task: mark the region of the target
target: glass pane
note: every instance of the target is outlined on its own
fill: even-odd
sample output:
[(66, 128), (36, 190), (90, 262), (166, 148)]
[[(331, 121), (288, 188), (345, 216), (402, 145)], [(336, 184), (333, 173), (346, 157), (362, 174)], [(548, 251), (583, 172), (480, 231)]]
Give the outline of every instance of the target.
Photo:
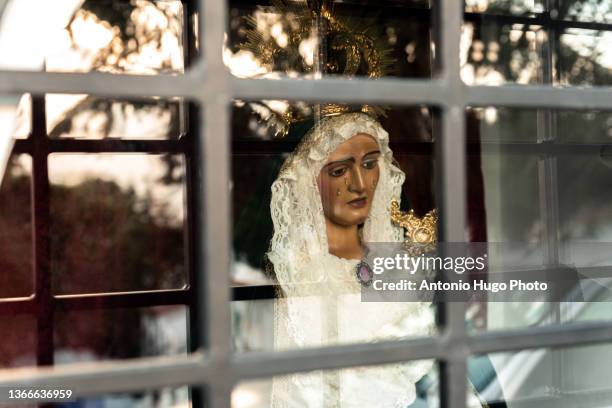
[(187, 308), (181, 305), (144, 308), (116, 309), (103, 309), (76, 311), (59, 311), (55, 313), (54, 342), (54, 360), (56, 365), (79, 362), (167, 355), (187, 354)]
[(481, 23), (467, 22), (463, 24), (461, 43), (461, 77), (466, 84), (473, 85), (500, 85), (506, 83), (529, 84), (540, 84), (543, 80), (543, 55), (542, 47), (547, 38), (546, 32), (541, 26), (518, 24), (502, 24), (485, 20)]
[(533, 15), (544, 11), (544, 0), (465, 0), (465, 11), (477, 13), (503, 14), (522, 15)]
[(607, 0), (558, 0), (558, 8), (556, 9), (556, 13), (560, 19), (563, 19), (577, 21), (601, 23), (612, 24), (612, 6)]
[(167, 0), (161, 1), (139, 0), (127, 2), (116, 0), (87, 0), (70, 14), (70, 19), (63, 29), (53, 32), (53, 41), (46, 53), (45, 66), (47, 71), (63, 72), (68, 71), (101, 71), (115, 73), (149, 74), (172, 73), (182, 73), (184, 68), (182, 41), (183, 31), (182, 2), (178, 0)]
[[(490, 281), (506, 277), (505, 272), (534, 269), (540, 269), (544, 259), (541, 210), (538, 204), (539, 194), (538, 167), (539, 159), (537, 155), (505, 152), (503, 145), (483, 140), (482, 147), (475, 147), (484, 151), (474, 150), (474, 145), (468, 145), (467, 167), (468, 177), (468, 221), (470, 229), (470, 238), (472, 242), (488, 242), (487, 275), (470, 278), (473, 285), (479, 280)], [(530, 302), (520, 302), (525, 294), (519, 290), (496, 292), (488, 288), (480, 300), (476, 299), (468, 308), (466, 316), (466, 325), (472, 331), (504, 329), (529, 325), (542, 320), (549, 311), (549, 305), (538, 302), (532, 297)]]
[(431, 360), (418, 360), (418, 361), (376, 366), (354, 367), (336, 370), (319, 370), (306, 373), (292, 374), (254, 381), (239, 383), (232, 392), (232, 408), (261, 408), (273, 406), (299, 406), (318, 407), (337, 406), (400, 407), (411, 408), (440, 406), (438, 366)]
[(307, 7), (306, 2), (274, 2), (274, 6), (259, 6), (239, 1), (230, 1), (228, 39), (224, 52), (224, 61), (234, 75), (241, 77), (263, 77), (274, 78), (280, 76), (318, 78), (325, 75), (366, 76), (372, 77), (389, 76), (429, 78), (431, 74), (432, 47), (430, 43), (431, 17), (428, 1), (354, 1), (334, 2), (329, 15), (315, 10), (314, 14), (326, 15), (322, 20), (316, 20), (308, 7), (317, 10), (313, 3)]
[(539, 195), (538, 167), (539, 157), (532, 153), (529, 142), (536, 142), (538, 138), (538, 125), (541, 114), (537, 110), (491, 107), (468, 108), (466, 113), (467, 133), (468, 216), (472, 242), (504, 243), (504, 253), (488, 260), (490, 267), (516, 268), (542, 265), (542, 216), (537, 202)]
[[(560, 234), (562, 241), (569, 243), (574, 241), (607, 242), (612, 242), (612, 222), (608, 220), (612, 210), (609, 200), (610, 191), (609, 187), (612, 180), (612, 170), (607, 162), (603, 161), (598, 153), (584, 154), (565, 155), (558, 157), (559, 187)], [(582, 264), (575, 259), (572, 261)]]
[(83, 95), (53, 94), (46, 97), (47, 134), (51, 138), (103, 139), (110, 138), (133, 139), (177, 139), (185, 132), (183, 102), (181, 98), (167, 99), (148, 99), (136, 100), (114, 99)]
[(523, 244), (529, 244), (521, 249), (521, 244), (517, 248), (517, 253), (502, 260), (501, 265), (506, 267), (529, 266), (539, 266), (543, 262), (541, 248), (542, 243), (541, 218), (540, 209), (537, 203), (539, 195), (538, 168), (538, 157), (534, 155), (506, 154), (500, 152), (496, 153), (482, 153), (482, 169), (484, 181), (487, 235), (489, 242), (501, 242)]
[(563, 85), (602, 86), (612, 85), (612, 49), (610, 45), (612, 40), (612, 32), (588, 30), (572, 28), (564, 31), (560, 36), (560, 43), (558, 59), (559, 83)]
[(612, 177), (611, 163), (607, 145), (599, 145), (598, 143), (609, 143), (609, 136), (612, 123), (609, 112), (593, 111), (564, 111), (557, 114), (559, 139), (573, 142), (574, 147), (584, 149), (580, 152), (569, 150), (573, 154), (561, 154), (556, 158), (559, 177), (559, 198), (560, 236), (564, 250), (561, 254), (565, 261), (580, 266), (612, 265), (612, 259), (606, 255), (612, 239), (607, 214), (611, 211), (607, 199), (610, 181)]
[(188, 282), (185, 266), (184, 216), (184, 182), (185, 166), (183, 157), (178, 155), (112, 154), (52, 154), (49, 158), (49, 173), (51, 184), (51, 268), (55, 294), (70, 294), (183, 288)]
[[(608, 143), (612, 142), (612, 113), (605, 111), (559, 111), (556, 116), (557, 126), (559, 130), (558, 135), (559, 140), (564, 142), (587, 143)], [(607, 152), (602, 150), (602, 156), (607, 157)]]
[(9, 0), (3, 12), (0, 27), (0, 68), (4, 69), (64, 72), (100, 71), (118, 73), (156, 74), (163, 73), (180, 73), (184, 71), (183, 50), (183, 9), (181, 0), (136, 0), (132, 1), (114, 0), (70, 0), (59, 2), (36, 2), (36, 13), (32, 13), (32, 3), (16, 0)]
[(520, 143), (531, 142), (536, 142), (538, 139), (538, 120), (539, 114), (537, 110), (527, 109), (496, 107), (476, 107), (468, 109), (467, 113), (468, 129), (468, 140), (475, 143), (480, 141), (494, 143), (498, 144), (506, 142), (516, 142)]
[(571, 408), (579, 406), (584, 408), (608, 406), (612, 400), (609, 378), (612, 373), (612, 346), (608, 344), (583, 346), (551, 350), (541, 349), (499, 353), (470, 358), (469, 366), (480, 373), (481, 394), (490, 402), (505, 401), (508, 406), (553, 406), (561, 408)]
[(274, 351), (274, 305), (275, 299), (262, 299), (264, 300), (240, 301), (235, 301), (231, 303), (232, 324), (232, 337), (234, 350), (239, 353), (258, 351)]
[(271, 155), (242, 154), (242, 155), (235, 154), (232, 161), (233, 172), (233, 181), (232, 185), (233, 201), (234, 236), (233, 241), (234, 246), (233, 283), (238, 284), (260, 284), (265, 283), (269, 280), (265, 270), (265, 262), (264, 255), (268, 249), (273, 227), (270, 212), (271, 186), (283, 161), (283, 156), (279, 154)]
[[(473, 329), (500, 329), (557, 324), (573, 321), (605, 319), (612, 296), (609, 286), (610, 244), (609, 207), (610, 163), (607, 145), (609, 122), (608, 113), (599, 111), (535, 110), (486, 107), (468, 110), (468, 219), (479, 216), (485, 220), (485, 240), (491, 243), (511, 243), (514, 247), (506, 247), (503, 254), (489, 257), (489, 273), (517, 270), (542, 272), (545, 266), (559, 262), (583, 280), (568, 281), (559, 296), (542, 301), (519, 302), (521, 291), (513, 293), (488, 293), (487, 303), (473, 304), (468, 315), (468, 325)], [(484, 191), (484, 206), (480, 204), (478, 196), (478, 173), (481, 169)], [(597, 268), (587, 270), (582, 267)]]
[(0, 344), (0, 368), (9, 368), (36, 365), (36, 320), (31, 316), (19, 314), (0, 315), (0, 331), (3, 335)]
[(31, 156), (24, 154), (13, 154), (9, 160), (8, 165), (0, 186), (0, 248), (2, 248), (2, 256), (0, 256), (0, 298), (21, 297), (30, 296), (34, 290), (33, 272), (31, 193), (32, 161)]

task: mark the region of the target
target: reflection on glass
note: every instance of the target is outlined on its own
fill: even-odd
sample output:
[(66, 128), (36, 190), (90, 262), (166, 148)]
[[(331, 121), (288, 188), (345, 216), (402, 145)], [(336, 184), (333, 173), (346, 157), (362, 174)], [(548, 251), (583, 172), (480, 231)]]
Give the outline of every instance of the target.
[[(609, 254), (612, 227), (608, 221), (611, 217), (609, 187), (612, 181), (609, 154), (606, 149), (610, 124), (609, 113), (599, 111), (535, 110), (486, 107), (471, 110), (479, 121), (481, 144), (468, 141), (468, 156), (480, 157), (484, 182), (487, 237), (489, 242), (517, 242), (517, 252), (509, 259), (498, 259), (502, 269), (539, 269), (544, 267), (544, 248), (554, 245), (559, 246), (559, 263), (578, 267), (600, 267), (612, 264)], [(485, 308), (468, 316), (470, 328), (478, 328), (476, 321), (484, 316), (489, 330), (564, 323), (567, 322), (608, 318), (605, 313), (611, 300), (609, 281), (591, 281), (570, 288), (563, 296), (563, 302), (495, 303), (495, 296), (490, 296)], [(550, 144), (535, 144), (537, 140), (551, 140)], [(473, 207), (473, 196), (469, 195), (468, 208)], [(540, 150), (541, 155), (531, 151), (532, 146)], [(579, 270), (583, 276), (590, 277), (588, 271)], [(585, 302), (574, 303), (576, 296)], [(489, 261), (497, 265), (492, 256)]]
[(477, 142), (476, 134), (484, 142), (496, 143), (507, 142), (536, 142), (538, 135), (538, 111), (531, 109), (509, 108), (488, 106), (490, 107), (476, 107), (468, 109), (468, 120), (472, 119), (477, 121), (477, 131), (468, 132), (468, 137), (469, 141)]
[(104, 139), (109, 138), (136, 139), (178, 139), (184, 131), (184, 126), (181, 114), (180, 104), (182, 103), (180, 99), (154, 99), (132, 100), (101, 98), (88, 95), (74, 95), (57, 94), (46, 96), (47, 133), (50, 138)]
[[(439, 378), (437, 366), (433, 360), (420, 360), (416, 361), (377, 366), (355, 367), (333, 370), (322, 370), (278, 376), (268, 379), (239, 383), (232, 392), (232, 408), (263, 408), (277, 405), (318, 407), (339, 406), (396, 407), (411, 408), (439, 406)], [(478, 398), (474, 391), (470, 391), (474, 399)]]
[[(242, 2), (230, 2), (230, 12), (228, 28), (228, 40), (224, 49), (223, 58), (233, 75), (240, 77), (259, 77), (276, 78), (280, 76), (318, 78), (325, 75), (366, 76), (372, 77), (389, 76), (412, 77), (430, 77), (432, 54), (430, 40), (429, 4), (427, 0), (399, 1), (361, 3), (347, 2), (334, 2), (330, 18), (324, 17), (323, 22), (314, 20), (310, 8), (315, 3), (297, 2), (274, 2), (275, 6), (258, 7)], [(324, 37), (321, 32), (328, 32)]]
[(0, 258), (0, 298), (30, 296), (34, 290), (33, 273), (31, 195), (31, 183), (32, 161), (30, 155), (20, 154), (11, 156), (0, 186), (0, 247), (2, 251)]
[(559, 18), (562, 19), (587, 22), (604, 23), (608, 24), (612, 23), (612, 6), (607, 0), (558, 0), (558, 6), (555, 11)]
[(561, 239), (570, 243), (574, 241), (589, 241), (612, 242), (612, 207), (610, 203), (610, 187), (612, 180), (612, 169), (596, 154), (588, 155), (580, 155), (562, 156), (558, 158), (559, 186), (559, 204)]
[(28, 315), (14, 314), (0, 316), (0, 333), (2, 333), (2, 341), (0, 341), (0, 369), (5, 368), (28, 366), (36, 365), (36, 324), (34, 318)]
[(66, 294), (182, 288), (187, 282), (184, 258), (184, 158), (176, 155), (112, 154), (52, 154), (49, 158), (49, 173), (51, 184), (51, 268), (55, 294)]
[(479, 24), (467, 22), (463, 25), (461, 43), (461, 77), (466, 84), (475, 85), (500, 85), (504, 83), (533, 84), (541, 83), (543, 79), (542, 62), (542, 46), (547, 39), (547, 35), (541, 26), (518, 24), (501, 24), (485, 21)]
[[(54, 347), (54, 364), (59, 365), (72, 363), (171, 355), (187, 354), (187, 308), (183, 306), (158, 306), (149, 308), (111, 309), (101, 309), (82, 311), (57, 312), (55, 316)], [(172, 389), (166, 389), (113, 395), (79, 398), (77, 404), (101, 406), (185, 407), (190, 406), (189, 401), (188, 386)]]
[(470, 366), (478, 367), (482, 374), (483, 389), (481, 393), (488, 402), (506, 401), (507, 406), (545, 406), (549, 404), (561, 408), (593, 408), (602, 406), (602, 401), (610, 401), (612, 397), (609, 378), (612, 374), (612, 347), (609, 343), (600, 345), (582, 346), (552, 350), (548, 349), (527, 350), (511, 353), (497, 353), (482, 357), (472, 357), (469, 362)]
[(279, 155), (252, 155), (234, 155), (232, 162), (232, 170), (233, 181), (232, 185), (233, 223), (234, 236), (233, 240), (234, 254), (234, 261), (232, 267), (232, 279), (235, 284), (258, 284), (265, 283), (270, 276), (265, 271), (264, 255), (268, 250), (273, 228), (270, 212), (271, 186), (283, 161), (283, 157)]
[[(542, 221), (539, 206), (538, 156), (533, 154), (508, 153), (503, 150), (506, 146), (538, 141), (538, 111), (526, 109), (510, 109), (501, 107), (477, 107), (468, 109), (466, 113), (468, 143), (467, 147), (468, 189), (468, 217), (481, 220), (480, 238), (471, 241), (502, 242), (505, 250), (489, 254), (489, 264), (494, 273), (511, 269), (537, 267), (543, 263), (542, 242)], [(521, 326), (532, 324), (540, 319), (543, 307), (533, 307), (534, 303), (511, 303), (508, 294), (500, 293), (499, 300), (497, 294), (489, 294), (485, 302), (471, 304), (466, 314), (466, 323), (470, 331), (491, 330)], [(484, 201), (476, 198), (480, 187), (484, 190)]]
[(608, 143), (612, 142), (612, 113), (604, 111), (559, 111), (557, 114), (558, 139), (563, 142), (582, 143)]
[(477, 13), (503, 14), (522, 15), (532, 15), (544, 11), (544, 0), (465, 0), (465, 11)]
[(561, 35), (558, 59), (559, 79), (561, 85), (606, 86), (612, 85), (612, 48), (610, 44), (612, 40), (612, 32), (588, 30), (572, 28), (565, 30)]
[(542, 261), (540, 248), (542, 237), (542, 223), (539, 206), (537, 204), (539, 196), (538, 167), (538, 157), (534, 155), (492, 153), (482, 155), (482, 169), (484, 177), (484, 181), (487, 222), (487, 234), (489, 242), (512, 242), (528, 244), (523, 249), (532, 252), (528, 253), (517, 253), (515, 258), (505, 260), (503, 264), (507, 266), (512, 265), (540, 265)]
[[(539, 196), (538, 165), (539, 157), (525, 148), (523, 152), (512, 152), (505, 149), (519, 148), (529, 142), (534, 143), (538, 140), (538, 125), (540, 113), (536, 110), (495, 107), (485, 107), (469, 108), (466, 113), (468, 145), (468, 213), (480, 213), (484, 221), (485, 234), (481, 238), (473, 241), (516, 243), (516, 253), (504, 252), (504, 258), (491, 259), (489, 265), (509, 267), (540, 266), (542, 261), (542, 217), (538, 203)], [(479, 174), (481, 174), (484, 191), (484, 202), (482, 207), (478, 206)]]
[(54, 360), (56, 365), (87, 361), (95, 361), (153, 356), (187, 354), (187, 310), (185, 306), (158, 306), (149, 308), (111, 309), (100, 309), (80, 311), (58, 311), (55, 316), (54, 326)]
[(101, 71), (115, 73), (149, 74), (172, 73), (182, 73), (184, 68), (182, 44), (183, 28), (183, 13), (182, 2), (178, 0), (152, 1), (148, 0), (139, 0), (127, 2), (116, 0), (86, 0), (77, 10), (68, 8), (64, 11), (71, 16), (67, 25), (59, 25), (65, 28), (53, 32), (52, 40), (46, 50), (45, 66), (47, 71), (64, 72), (68, 71), (72, 72)]
[(231, 303), (232, 327), (232, 337), (234, 350), (239, 353), (257, 351), (274, 351), (274, 299), (263, 299), (265, 300), (245, 301), (235, 301)]

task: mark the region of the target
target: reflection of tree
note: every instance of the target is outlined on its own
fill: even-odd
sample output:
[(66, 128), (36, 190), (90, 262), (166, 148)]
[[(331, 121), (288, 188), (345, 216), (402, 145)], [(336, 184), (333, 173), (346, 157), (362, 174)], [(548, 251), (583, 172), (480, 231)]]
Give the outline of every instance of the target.
[[(94, 70), (121, 73), (174, 73), (182, 71), (183, 65), (181, 49), (182, 33), (182, 7), (179, 1), (159, 1), (137, 0), (126, 1), (102, 0), (86, 0), (78, 11), (73, 16), (66, 29), (70, 36), (73, 48), (79, 51), (84, 60), (90, 59), (89, 70)], [(79, 137), (88, 137), (90, 132), (94, 132), (96, 137), (123, 137), (127, 130), (126, 123), (138, 114), (147, 116), (150, 121), (158, 121), (166, 129), (154, 137), (178, 138), (181, 132), (179, 101), (154, 99), (140, 100), (124, 100), (87, 96), (62, 114), (60, 118), (49, 131), (49, 136), (55, 138), (73, 134)], [(111, 39), (92, 56), (88, 44), (87, 33), (76, 29), (78, 22), (92, 18), (100, 26), (112, 33)], [(173, 175), (173, 161), (167, 158), (168, 170), (163, 180), (167, 182), (177, 181)], [(92, 130), (87, 126), (78, 126), (89, 121), (79, 119), (97, 118), (98, 127)], [(147, 135), (138, 135), (138, 138), (147, 138)]]
[[(125, 122), (131, 119), (137, 113), (162, 123), (167, 126), (163, 133), (164, 138), (177, 138), (181, 130), (179, 116), (179, 105), (177, 101), (157, 100), (127, 101), (108, 98), (102, 98), (89, 96), (83, 99), (62, 114), (49, 132), (49, 138), (58, 138), (72, 133), (79, 137), (85, 137), (91, 133), (105, 137), (121, 137), (121, 132), (125, 130)], [(97, 123), (97, 127), (93, 129), (86, 119), (93, 119), (102, 116), (102, 120)], [(147, 135), (141, 135), (141, 139)], [(79, 121), (79, 118), (85, 119)]]
[[(541, 49), (549, 40), (543, 27), (524, 25), (502, 25), (484, 15), (481, 25), (474, 25), (474, 38), (468, 50), (467, 62), (484, 76), (492, 71), (498, 72), (502, 82), (538, 83), (542, 81), (541, 73), (544, 68), (540, 62), (545, 58)], [(604, 220), (610, 217), (607, 203), (612, 197), (608, 195), (609, 171), (596, 154), (582, 155), (564, 155), (558, 158), (561, 234), (562, 238), (576, 237), (593, 238), (608, 228)], [(534, 203), (538, 202), (537, 155), (521, 156), (499, 154), (487, 159), (488, 169), (499, 171), (500, 190), (502, 195), (499, 205), (504, 217), (499, 226), (501, 235), (495, 238), (517, 241), (530, 241), (541, 239), (543, 215)], [(577, 85), (612, 85), (612, 71), (601, 64), (603, 52), (611, 52), (605, 41), (604, 32), (568, 29), (554, 34), (557, 78), (554, 83)], [(587, 143), (606, 143), (609, 139), (612, 120), (610, 113), (598, 112), (557, 111), (554, 132), (559, 140)], [(481, 111), (481, 127), (485, 136), (496, 141), (536, 141), (538, 129), (536, 111), (527, 109), (497, 109), (493, 118), (485, 118)], [(558, 2), (560, 7), (551, 14), (558, 19), (611, 22), (612, 3), (601, 0), (568, 0)], [(499, 15), (517, 14), (517, 5), (529, 2), (499, 0), (490, 2), (486, 12)], [(518, 14), (529, 14), (530, 8), (523, 8)], [(582, 38), (572, 37), (576, 33)]]
[[(154, 205), (150, 199), (138, 198), (134, 191), (121, 188), (113, 182), (89, 179), (73, 187), (51, 185), (50, 231), (51, 267), (54, 293), (82, 294), (96, 292), (177, 288), (185, 284), (184, 250), (183, 231), (175, 226), (167, 211)], [(30, 176), (13, 171), (4, 178), (0, 194), (0, 246), (4, 249), (0, 260), (0, 297), (28, 296), (33, 288), (31, 220), (30, 197)], [(117, 358), (140, 356), (144, 351), (144, 335), (140, 319), (141, 309), (111, 310), (102, 308), (97, 311), (67, 314), (58, 309), (58, 333), (56, 349), (89, 350), (96, 354)], [(18, 355), (34, 352), (2, 342), (3, 350), (14, 355), (4, 355), (0, 362), (6, 364)], [(19, 165), (13, 159), (10, 166), (14, 169)]]
[(561, 0), (558, 9), (558, 15), (562, 18), (566, 18), (572, 20), (592, 21), (606, 23), (612, 22), (612, 3), (605, 0)]
[(7, 167), (7, 172), (2, 181), (2, 185), (0, 189), (0, 248), (2, 248), (2, 256), (0, 256), (0, 297), (28, 296), (33, 288), (32, 273), (32, 244), (30, 204), (30, 177), (22, 174), (15, 174), (11, 171), (16, 167), (12, 159)]
[[(541, 72), (543, 68), (541, 60), (545, 59), (543, 49), (550, 40), (548, 35), (554, 35), (554, 41), (557, 45), (554, 51), (557, 62), (559, 80), (562, 84), (583, 85), (607, 85), (612, 83), (612, 74), (609, 69), (600, 64), (603, 50), (604, 32), (585, 30), (570, 30), (552, 33), (541, 26), (524, 24), (502, 25), (484, 16), (481, 24), (468, 24), (468, 29), (473, 30), (473, 38), (466, 56), (467, 66), (473, 68), (475, 82), (489, 82), (492, 78), (494, 83), (507, 82), (532, 83), (542, 82)], [(612, 6), (603, 0), (563, 0), (553, 14), (559, 19), (590, 21), (612, 21)], [(514, 14), (522, 14), (529, 16), (533, 10), (524, 2), (513, 0), (490, 1), (486, 9), (487, 13), (503, 15)]]
[[(69, 23), (67, 29), (71, 37), (73, 46), (78, 47), (79, 41), (72, 29), (75, 20), (89, 14), (95, 16), (100, 23), (112, 31), (113, 37), (106, 45), (99, 49), (91, 65), (91, 70), (98, 70), (129, 73), (136, 71), (155, 73), (166, 72), (172, 73), (182, 68), (182, 61), (173, 60), (176, 46), (180, 46), (182, 35), (182, 23), (180, 1), (160, 1), (138, 0), (125, 1), (105, 0), (86, 0)], [(146, 57), (146, 64), (140, 60)]]
[[(560, 42), (558, 61), (558, 67), (560, 71), (560, 80), (562, 84), (581, 85), (612, 85), (612, 73), (610, 69), (602, 66), (600, 62), (602, 58), (604, 50), (601, 46), (605, 40), (604, 31), (575, 30), (569, 30), (564, 34), (559, 38)], [(559, 2), (558, 11), (558, 17), (564, 19), (597, 22), (607, 22), (612, 23), (612, 4), (605, 0), (567, 0)], [(572, 32), (588, 40), (579, 42), (581, 48), (577, 51), (563, 41), (563, 36), (570, 37)], [(607, 53), (611, 50), (607, 47)]]
[[(115, 182), (89, 179), (75, 186), (51, 186), (50, 230), (51, 270), (54, 293), (83, 294), (87, 293), (178, 288), (186, 284), (184, 231), (176, 226), (167, 209), (155, 204), (153, 197), (137, 195), (133, 190), (120, 188)], [(181, 44), (182, 23), (180, 2), (86, 0), (74, 16), (67, 28), (74, 47), (88, 59), (88, 49), (79, 47), (87, 43), (87, 35), (76, 29), (79, 19), (92, 18), (113, 33), (112, 39), (94, 55), (88, 70), (149, 73), (176, 72), (182, 70), (182, 57), (177, 60), (176, 47)], [(55, 350), (79, 352), (90, 351), (95, 355), (116, 358), (136, 357), (149, 353), (164, 353), (169, 350), (152, 349), (150, 342), (158, 339), (147, 339), (142, 323), (143, 309), (106, 309), (102, 303), (99, 310), (80, 312), (56, 311), (55, 319), (56, 329)], [(3, 251), (0, 261), (0, 297), (29, 296), (33, 289), (31, 215), (31, 179), (25, 170), (15, 173), (7, 173), (0, 190), (0, 247)], [(79, 137), (87, 136), (87, 128), (79, 128), (78, 123), (100, 116), (104, 118), (97, 130), (104, 137), (118, 137), (125, 129), (122, 123), (138, 112), (156, 121), (169, 117), (164, 137), (177, 138), (180, 132), (179, 105), (177, 101), (148, 100), (132, 101), (88, 96), (66, 111), (49, 132), (50, 137), (55, 138), (80, 132)], [(1, 343), (0, 365), (9, 364), (16, 356), (34, 355), (35, 325), (26, 325), (21, 322), (35, 322), (37, 316), (25, 316), (7, 324), (11, 332), (28, 334), (27, 339), (11, 336)], [(164, 160), (168, 168), (160, 183), (182, 183), (176, 155), (167, 155)], [(14, 159), (9, 166), (19, 166)], [(63, 67), (72, 71), (78, 67)]]
[(139, 199), (133, 190), (122, 190), (115, 182), (89, 179), (74, 187), (52, 186), (51, 195), (51, 266), (56, 290), (61, 293), (83, 293), (96, 291), (147, 290), (181, 287), (184, 281), (183, 246), (182, 230), (171, 226), (170, 218), (162, 208), (154, 207), (151, 199)]

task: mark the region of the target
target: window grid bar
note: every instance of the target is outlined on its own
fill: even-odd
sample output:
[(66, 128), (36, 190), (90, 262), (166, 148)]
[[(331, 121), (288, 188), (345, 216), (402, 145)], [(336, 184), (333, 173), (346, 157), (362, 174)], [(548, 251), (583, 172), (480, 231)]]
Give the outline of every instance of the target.
[[(540, 210), (544, 228), (544, 249), (545, 257), (544, 262), (545, 268), (554, 267), (560, 264), (559, 251), (559, 213), (557, 160), (554, 154), (545, 154), (538, 157), (538, 183)], [(555, 79), (554, 70), (554, 53), (559, 57), (561, 45), (558, 39), (563, 28), (552, 26), (544, 26), (548, 39), (544, 44), (543, 83), (549, 85), (553, 84)], [(543, 143), (554, 142), (557, 136), (556, 131), (557, 112), (547, 109), (538, 111), (538, 142)], [(561, 369), (561, 364), (558, 354), (552, 358), (553, 375), (552, 382), (555, 389), (561, 389), (563, 373)], [(552, 309), (552, 319), (555, 324), (561, 324), (560, 313), (561, 305), (558, 300), (549, 304)], [(558, 9), (556, 0), (546, 0), (545, 5), (546, 19), (551, 20), (551, 10)]]
[[(447, 105), (449, 95), (445, 84), (438, 80), (408, 80), (387, 78), (374, 81), (366, 78), (342, 79), (325, 78), (314, 81), (291, 79), (268, 80), (264, 79), (243, 79), (229, 78), (232, 85), (224, 94), (225, 98), (252, 99), (295, 99), (295, 95), (300, 95), (300, 100), (308, 101), (367, 102), (406, 104), (425, 104), (439, 106)], [(88, 93), (103, 96), (157, 96), (164, 97), (183, 96), (195, 102), (215, 101), (218, 84), (216, 79), (207, 77), (201, 65), (189, 74), (175, 77), (165, 76), (153, 77), (107, 74), (97, 72), (84, 74), (76, 73), (48, 73), (5, 71), (0, 73), (0, 93)], [(477, 106), (494, 105), (512, 107), (595, 109), (612, 110), (612, 100), (609, 96), (609, 87), (599, 86), (588, 88), (569, 87), (565, 88), (535, 85), (468, 86), (461, 84), (464, 88), (464, 106)], [(200, 92), (205, 88), (209, 92)]]
[[(529, 153), (543, 155), (554, 155), (599, 154), (602, 148), (609, 148), (611, 144), (603, 141), (599, 143), (585, 142), (554, 142), (534, 144), (530, 142), (521, 142), (485, 140), (476, 143), (467, 141), (467, 152), (480, 150), (484, 153), (493, 152), (522, 153)], [(193, 148), (189, 141), (184, 147), (173, 141), (166, 141), (160, 144), (149, 144), (150, 141), (113, 141), (109, 144), (92, 141), (81, 141), (74, 145), (70, 143), (54, 150), (50, 148), (50, 153), (63, 152), (76, 152), (85, 153), (89, 152), (102, 153), (126, 152), (149, 153), (188, 153)], [(249, 140), (232, 140), (232, 152), (234, 156), (257, 154), (265, 154), (286, 153), (294, 150), (297, 143), (290, 141), (271, 141)], [(419, 141), (399, 142), (389, 142), (392, 150), (408, 149), (412, 152), (420, 154), (433, 154), (435, 143), (431, 141)], [(12, 150), (14, 154), (32, 154), (32, 144), (30, 139), (17, 139)], [(55, 141), (50, 141), (49, 145), (53, 146)]]
[(63, 389), (72, 388), (75, 396), (98, 395), (105, 393), (142, 390), (172, 386), (183, 386), (187, 384), (196, 384), (208, 381), (210, 374), (215, 374), (207, 367), (204, 357), (198, 353), (185, 356), (159, 357), (138, 359), (119, 362), (102, 362), (95, 365), (88, 363), (80, 363), (52, 368), (38, 368), (10, 370), (3, 374), (0, 384), (17, 387), (27, 383), (29, 387), (54, 387)]
[[(466, 153), (465, 149), (466, 135), (464, 96), (464, 89), (460, 75), (460, 48), (456, 42), (460, 39), (463, 20), (463, 1), (445, 0), (439, 2), (437, 13), (439, 45), (441, 77), (449, 97), (448, 104), (442, 108), (441, 127), (442, 132), (437, 136), (437, 171), (435, 172), (437, 181), (437, 201), (441, 221), (438, 226), (438, 235), (441, 242), (465, 242), (467, 221), (466, 170)], [(442, 305), (441, 322), (444, 326), (443, 335), (451, 351), (439, 360), (440, 374), (440, 403), (443, 408), (465, 408), (467, 397), (467, 351), (456, 347), (465, 337), (465, 321), (466, 302), (446, 302)]]
[(200, 140), (200, 172), (203, 181), (198, 185), (198, 195), (203, 206), (199, 208), (204, 217), (200, 234), (200, 247), (198, 253), (201, 278), (198, 287), (200, 295), (204, 298), (200, 305), (201, 320), (199, 330), (203, 331), (201, 346), (205, 347), (215, 374), (211, 378), (207, 385), (206, 406), (215, 407), (229, 407), (231, 403), (232, 384), (230, 363), (232, 351), (231, 346), (230, 288), (229, 283), (231, 214), (230, 185), (230, 114), (231, 92), (227, 70), (220, 56), (220, 45), (224, 43), (228, 4), (223, 0), (198, 0), (200, 39), (203, 50), (198, 54), (205, 67), (204, 83), (195, 85), (202, 108)]
[[(554, 155), (599, 154), (602, 148), (608, 148), (612, 144), (605, 142), (554, 142), (534, 144), (530, 142), (521, 142), (485, 140), (478, 142), (467, 142), (467, 151), (497, 152), (518, 153), (529, 153), (541, 155)], [(117, 152), (144, 153), (181, 153), (188, 154), (192, 147), (189, 141), (185, 147), (174, 143), (150, 144), (146, 141), (134, 143), (130, 141), (113, 141), (109, 144), (103, 143), (99, 144), (94, 141), (81, 141), (75, 145), (67, 144), (55, 149), (50, 149), (50, 153), (67, 152), (90, 153), (113, 153)], [(258, 154), (266, 155), (292, 152), (298, 143), (288, 141), (232, 140), (232, 154), (236, 156)], [(430, 154), (434, 152), (435, 143), (431, 141), (419, 141), (399, 142), (389, 142), (392, 150), (408, 149), (412, 152), (420, 154)], [(14, 141), (13, 154), (32, 154), (32, 144), (30, 139), (22, 139)], [(54, 146), (54, 141), (50, 141), (49, 145)]]
[[(457, 354), (477, 354), (545, 348), (558, 348), (610, 342), (612, 335), (612, 322), (600, 323), (579, 323), (566, 326), (552, 326), (486, 333), (454, 340), (451, 344), (447, 337), (439, 337), (331, 347), (318, 349), (289, 351), (235, 356), (231, 362), (231, 378), (234, 382), (280, 374), (310, 370), (314, 367), (337, 368), (370, 364), (380, 364), (426, 358), (450, 358)], [(88, 364), (77, 364), (49, 369), (31, 369), (5, 370), (0, 381), (0, 387), (16, 386), (28, 382), (32, 387), (45, 386), (75, 385), (75, 395), (88, 395), (101, 392), (148, 389), (164, 385), (211, 384), (211, 377), (217, 376), (218, 366), (209, 356), (198, 352), (187, 356), (160, 357), (114, 362), (105, 362), (95, 366)], [(130, 376), (138, 382), (129, 381)]]
[(544, 12), (535, 14), (531, 16), (505, 15), (468, 12), (464, 13), (464, 20), (469, 22), (482, 23), (509, 24), (535, 25), (549, 27), (555, 30), (563, 30), (572, 28), (601, 31), (612, 31), (612, 24), (606, 23), (591, 22), (571, 20), (565, 20), (552, 18), (550, 14), (551, 8), (547, 8)]

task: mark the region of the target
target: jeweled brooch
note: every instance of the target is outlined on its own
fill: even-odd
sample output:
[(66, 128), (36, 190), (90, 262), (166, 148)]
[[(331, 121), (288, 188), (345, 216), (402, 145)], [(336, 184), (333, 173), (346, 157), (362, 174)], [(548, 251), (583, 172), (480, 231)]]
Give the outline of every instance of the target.
[(364, 287), (368, 287), (372, 284), (373, 278), (373, 272), (370, 266), (364, 261), (360, 261), (356, 267), (356, 277), (360, 284)]

